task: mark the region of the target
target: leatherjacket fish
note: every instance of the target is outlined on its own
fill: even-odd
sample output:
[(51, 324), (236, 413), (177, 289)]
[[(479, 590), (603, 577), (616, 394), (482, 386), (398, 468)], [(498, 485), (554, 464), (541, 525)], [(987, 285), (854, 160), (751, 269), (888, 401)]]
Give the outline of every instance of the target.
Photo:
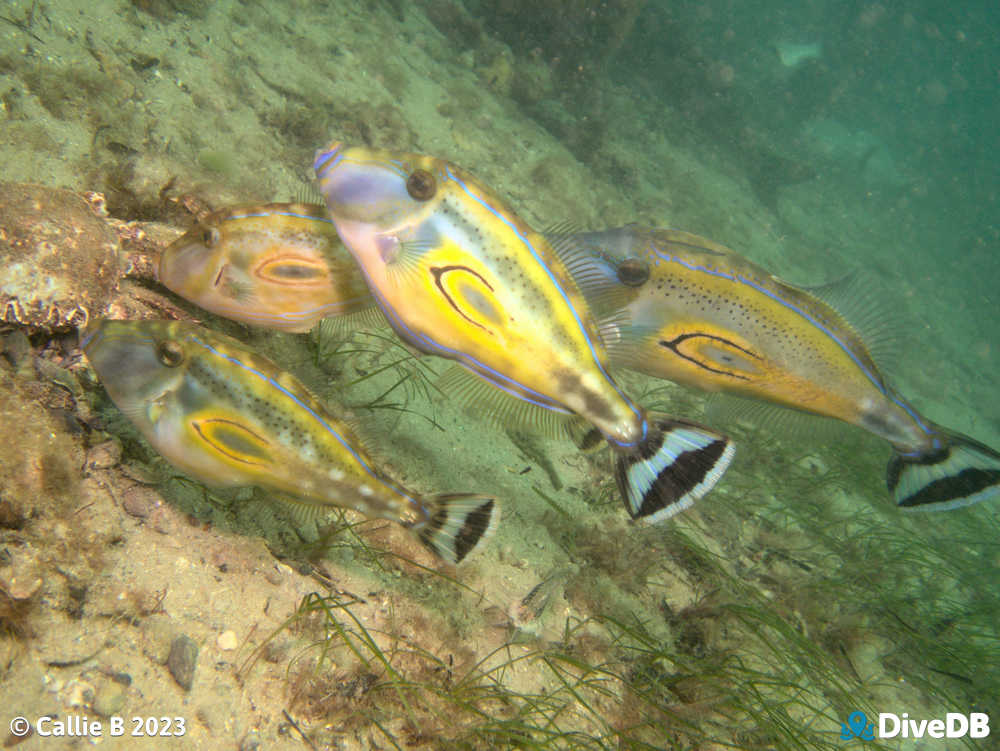
[(374, 304), (356, 264), (341, 243), (323, 205), (292, 203), (267, 203), (226, 208), (206, 216), (162, 253), (158, 271), (159, 280), (170, 290), (210, 312), (250, 325), (292, 332), (306, 332), (322, 319), (372, 308)]
[(496, 196), (468, 173), (444, 161), (427, 156), (346, 147), (336, 143), (318, 153), (314, 164), (320, 187), (342, 241), (356, 259), (380, 308), (399, 335), (416, 349), (456, 361), (498, 389), (550, 412), (582, 418), (599, 431), (616, 453), (615, 475), (630, 516), (660, 520), (691, 504), (714, 486), (732, 459), (732, 445), (726, 437), (698, 425), (647, 413), (631, 401), (607, 373), (606, 356), (595, 320), (566, 268), (572, 261), (531, 228)]
[(457, 494), (421, 497), (380, 472), (347, 423), (331, 414), (294, 376), (230, 339), (193, 324), (179, 322), (103, 320), (85, 330), (80, 345), (114, 403), (128, 416), (151, 445), (177, 468), (205, 484), (224, 487), (257, 486), (291, 502), (319, 509), (334, 506), (356, 510), (367, 516), (394, 520), (411, 530), (425, 546), (449, 562), (458, 563), (488, 535), (500, 510), (494, 497), (471, 494)]
[(814, 293), (782, 281), (732, 251), (704, 238), (681, 231), (632, 226), (575, 235), (573, 241), (591, 256), (591, 262), (576, 265), (589, 299), (602, 299), (613, 289), (627, 301), (618, 318), (626, 322), (610, 334), (617, 362), (643, 373), (704, 389), (757, 399), (854, 424), (888, 441), (894, 450), (887, 469), (887, 485), (897, 505), (910, 509), (948, 509), (981, 501), (1000, 493), (1000, 455), (994, 449), (928, 421), (887, 383), (862, 337), (835, 308)]

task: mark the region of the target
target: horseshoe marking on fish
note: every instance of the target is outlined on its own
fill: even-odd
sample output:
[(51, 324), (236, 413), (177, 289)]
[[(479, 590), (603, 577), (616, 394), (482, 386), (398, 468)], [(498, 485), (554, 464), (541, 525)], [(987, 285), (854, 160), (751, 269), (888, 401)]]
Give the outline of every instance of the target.
[(710, 334), (698, 333), (689, 333), (680, 335), (671, 340), (662, 340), (658, 343), (670, 350), (680, 357), (710, 372), (742, 380), (752, 380), (748, 377), (733, 372), (711, 367), (700, 361), (683, 353), (679, 348), (685, 341), (692, 339), (703, 338), (716, 341), (729, 346), (755, 359), (760, 360), (760, 356), (728, 339)]
[[(267, 466), (269, 457), (265, 452), (269, 442), (264, 438), (240, 423), (228, 419), (216, 418), (204, 420), (193, 420), (191, 425), (199, 437), (218, 452), (237, 462), (257, 466)], [(217, 429), (232, 430), (231, 438), (248, 443), (241, 455), (234, 446), (226, 445), (221, 435), (216, 433)], [(254, 447), (260, 452), (256, 457), (251, 456)], [(254, 446), (254, 441), (260, 445)]]
[(447, 301), (456, 311), (460, 315), (469, 322), (487, 332), (492, 334), (492, 332), (483, 325), (469, 317), (456, 303), (444, 286), (442, 282), (442, 278), (447, 272), (454, 271), (465, 271), (471, 274), (477, 278), (493, 293), (494, 289), (483, 276), (471, 268), (461, 265), (450, 265), (442, 267), (430, 267), (431, 272), (434, 276), (435, 280), (435, 284)]

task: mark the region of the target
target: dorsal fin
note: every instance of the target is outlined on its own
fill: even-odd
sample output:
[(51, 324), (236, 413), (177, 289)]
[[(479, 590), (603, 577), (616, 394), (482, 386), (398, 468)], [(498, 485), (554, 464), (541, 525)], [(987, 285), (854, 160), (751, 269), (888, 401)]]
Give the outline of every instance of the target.
[(602, 316), (614, 311), (623, 309), (630, 301), (632, 290), (619, 281), (617, 259), (612, 259), (597, 248), (581, 240), (587, 235), (579, 233), (575, 227), (569, 224), (554, 225), (546, 231), (545, 236), (556, 254), (571, 276), (578, 289), (595, 315)]
[(832, 282), (817, 286), (800, 288), (821, 300), (841, 314), (865, 344), (872, 358), (883, 374), (898, 362), (901, 348), (901, 317), (885, 293), (877, 279), (869, 272), (861, 270), (852, 270)]
[(577, 264), (586, 263), (591, 256), (584, 247), (575, 240), (580, 228), (568, 222), (555, 225), (549, 228), (543, 233), (555, 254), (575, 279), (577, 275)]

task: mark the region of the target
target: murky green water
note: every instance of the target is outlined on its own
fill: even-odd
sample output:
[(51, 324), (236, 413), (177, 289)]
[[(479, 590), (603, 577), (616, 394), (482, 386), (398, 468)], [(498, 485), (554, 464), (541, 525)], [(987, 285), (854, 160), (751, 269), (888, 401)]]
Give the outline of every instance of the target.
[[(654, 528), (628, 522), (615, 488), (608, 451), (583, 452), (564, 438), (491, 419), (437, 388), (448, 363), (410, 353), (385, 329), (333, 328), (302, 335), (259, 332), (198, 311), (136, 271), (122, 281), (111, 315), (194, 317), (276, 360), (320, 397), (351, 409), (378, 461), (419, 492), (478, 491), (497, 496), (504, 514), (495, 537), (458, 569), (444, 569), (396, 529), (348, 513), (327, 530), (259, 493), (208, 490), (170, 469), (113, 406), (75, 349), (75, 334), (3, 327), (1, 427), (10, 440), (0, 455), (0, 705), (43, 730), (42, 715), (185, 716), (185, 748), (349, 748), (860, 748), (869, 723), (885, 736), (865, 746), (909, 749), (990, 748), (994, 737), (940, 739), (887, 717), (934, 720), (952, 713), (1000, 721), (997, 501), (939, 514), (901, 514), (885, 494), (886, 444), (859, 430), (794, 430), (771, 418), (728, 421), (738, 456), (716, 489), (686, 512)], [(290, 200), (310, 190), (313, 152), (332, 140), (434, 154), (471, 170), (536, 228), (598, 229), (634, 222), (685, 229), (724, 243), (780, 277), (811, 286), (861, 268), (875, 278), (901, 347), (888, 379), (930, 419), (999, 446), (997, 302), (1000, 275), (997, 154), (998, 12), (987, 4), (772, 3), (437, 0), (342, 3), (33, 2), (18, 0), (0, 8), (0, 142), (5, 180), (103, 193), (129, 253), (150, 258), (207, 209), (254, 201)], [(706, 423), (705, 394), (622, 371), (621, 385), (643, 405)], [(194, 677), (185, 688), (168, 653), (181, 635), (199, 645)]]

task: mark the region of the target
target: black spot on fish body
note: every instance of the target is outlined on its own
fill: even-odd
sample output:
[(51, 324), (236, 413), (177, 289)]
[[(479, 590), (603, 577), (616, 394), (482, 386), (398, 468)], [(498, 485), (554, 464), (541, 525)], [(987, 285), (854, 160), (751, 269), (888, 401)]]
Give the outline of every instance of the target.
[[(872, 411), (863, 414), (860, 420), (862, 427), (876, 434), (885, 436), (896, 434), (898, 430), (897, 425), (890, 419), (890, 415)], [(938, 451), (925, 455), (918, 460), (910, 461), (910, 463), (933, 464), (946, 459), (948, 448), (943, 448)]]
[(557, 385), (561, 394), (566, 395), (572, 394), (582, 399), (586, 415), (594, 417), (602, 421), (610, 422), (614, 420), (616, 416), (609, 402), (600, 395), (584, 387), (582, 380), (579, 375), (570, 371), (560, 370), (555, 373)]

